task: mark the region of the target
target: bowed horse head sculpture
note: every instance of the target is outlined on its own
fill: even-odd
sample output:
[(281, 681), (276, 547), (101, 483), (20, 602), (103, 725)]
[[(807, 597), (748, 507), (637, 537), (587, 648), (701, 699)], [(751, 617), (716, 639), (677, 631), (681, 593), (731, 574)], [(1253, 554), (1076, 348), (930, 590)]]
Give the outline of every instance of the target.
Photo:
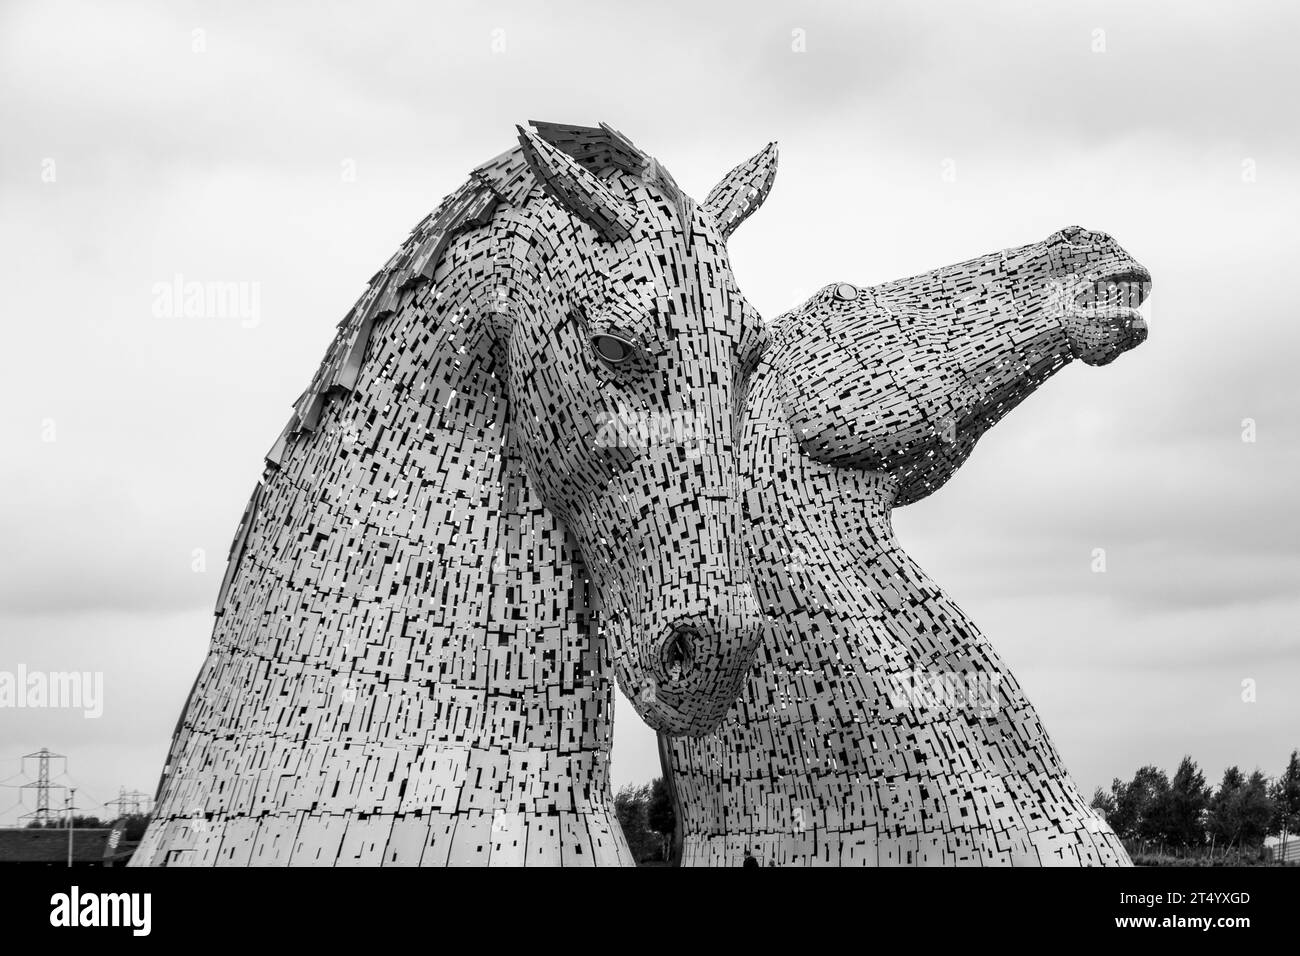
[[(733, 703), (758, 646), (759, 615), (740, 549), (736, 436), (748, 382), (768, 342), (765, 325), (734, 284), (724, 240), (767, 193), (776, 157), (771, 147), (732, 172), (700, 207), (683, 194), (656, 161), (639, 159), (631, 169), (615, 163), (603, 179), (536, 133), (520, 129), (520, 142), (532, 173), (556, 202), (530, 211), (531, 224), (511, 235), (506, 267), (492, 276), (494, 288), (509, 291), (491, 304), (508, 333), (507, 389), (524, 467), (543, 504), (572, 530), (600, 601), (602, 629), (613, 653), (619, 684), (650, 726), (673, 734), (710, 732)], [(591, 226), (596, 242), (570, 224), (573, 216)]]
[(737, 435), (747, 386), (767, 343), (764, 326), (734, 284), (726, 253), (726, 238), (765, 198), (776, 168), (771, 146), (731, 171), (699, 205), (683, 194), (660, 164), (612, 128), (535, 123), (512, 149), (485, 164), (416, 227), (349, 313), (277, 442), (240, 524), (218, 597), (211, 648), (175, 731), (153, 821), (134, 863), (283, 865), (632, 862), (614, 817), (608, 777), (614, 675), (647, 723), (670, 735), (714, 729), (740, 691), (760, 640), (758, 611), (740, 545)]

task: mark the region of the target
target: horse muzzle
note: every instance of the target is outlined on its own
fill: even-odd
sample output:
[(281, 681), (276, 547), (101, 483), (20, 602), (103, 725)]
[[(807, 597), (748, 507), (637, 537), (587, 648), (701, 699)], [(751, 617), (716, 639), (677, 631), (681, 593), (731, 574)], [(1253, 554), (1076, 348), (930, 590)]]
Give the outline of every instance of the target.
[(700, 736), (715, 732), (740, 694), (760, 644), (762, 619), (756, 599), (747, 585), (731, 588), (696, 606), (648, 623), (650, 684), (632, 699), (643, 720), (655, 730), (673, 736)]
[(1146, 340), (1149, 331), (1146, 318), (1139, 310), (1151, 293), (1151, 277), (1149, 271), (1135, 262), (1129, 262), (1104, 274), (1089, 282), (1075, 295), (1066, 312), (1065, 321), (1067, 336), (1074, 357), (1089, 365), (1099, 366), (1108, 364)]

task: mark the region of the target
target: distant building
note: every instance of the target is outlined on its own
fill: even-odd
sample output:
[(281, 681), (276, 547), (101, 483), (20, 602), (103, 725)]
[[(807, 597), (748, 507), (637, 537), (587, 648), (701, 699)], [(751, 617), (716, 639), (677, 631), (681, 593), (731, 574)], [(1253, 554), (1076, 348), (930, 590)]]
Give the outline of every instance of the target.
[(1274, 836), (1266, 838), (1264, 842), (1265, 849), (1271, 860), (1280, 862), (1295, 863), (1300, 863), (1300, 834), (1291, 834), (1288, 838), (1285, 851), (1285, 856), (1281, 856), (1282, 842), (1280, 837)]

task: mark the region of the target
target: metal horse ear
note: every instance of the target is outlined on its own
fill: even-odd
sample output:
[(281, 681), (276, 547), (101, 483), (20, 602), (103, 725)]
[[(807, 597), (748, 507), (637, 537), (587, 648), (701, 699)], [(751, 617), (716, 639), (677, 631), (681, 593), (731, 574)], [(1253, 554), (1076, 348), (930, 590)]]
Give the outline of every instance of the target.
[(742, 222), (762, 205), (773, 185), (777, 166), (777, 148), (775, 143), (769, 143), (764, 149), (730, 171), (722, 179), (708, 194), (702, 207), (715, 221), (724, 238), (728, 238)]
[(604, 241), (617, 241), (630, 235), (637, 220), (637, 213), (631, 204), (616, 196), (598, 177), (532, 131), (521, 127), (517, 127), (524, 156), (533, 172), (548, 194), (572, 214), (593, 227)]

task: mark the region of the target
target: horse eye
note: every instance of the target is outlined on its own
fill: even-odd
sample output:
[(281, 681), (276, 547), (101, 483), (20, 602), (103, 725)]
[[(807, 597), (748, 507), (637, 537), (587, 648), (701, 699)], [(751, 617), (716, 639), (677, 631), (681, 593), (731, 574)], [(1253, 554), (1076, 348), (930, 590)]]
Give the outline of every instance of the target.
[(635, 350), (632, 343), (619, 337), (607, 334), (598, 334), (591, 337), (591, 345), (598, 357), (610, 364), (619, 364), (630, 358)]

